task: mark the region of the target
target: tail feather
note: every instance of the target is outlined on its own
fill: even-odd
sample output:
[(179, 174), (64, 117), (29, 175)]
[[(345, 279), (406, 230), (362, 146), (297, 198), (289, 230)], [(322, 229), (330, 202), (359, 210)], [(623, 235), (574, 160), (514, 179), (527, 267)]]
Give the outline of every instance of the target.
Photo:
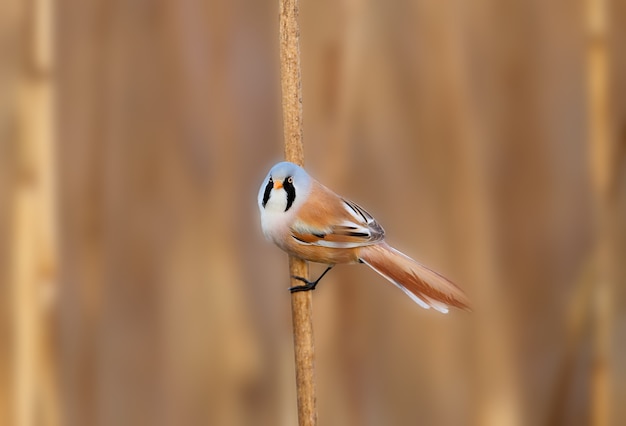
[(360, 248), (359, 256), (362, 261), (402, 290), (414, 301), (421, 306), (427, 309), (431, 307), (443, 313), (448, 313), (448, 306), (452, 306), (470, 311), (470, 304), (469, 300), (462, 290), (453, 283), (438, 273), (417, 262), (383, 242), (383, 243)]

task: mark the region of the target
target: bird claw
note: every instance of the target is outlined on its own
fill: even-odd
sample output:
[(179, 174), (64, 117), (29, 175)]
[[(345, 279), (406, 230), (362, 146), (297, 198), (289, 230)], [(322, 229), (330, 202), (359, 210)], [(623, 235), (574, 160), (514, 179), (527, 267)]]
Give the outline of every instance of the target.
[(294, 286), (289, 288), (289, 291), (292, 293), (303, 291), (307, 291), (314, 290), (319, 282), (324, 276), (334, 265), (327, 268), (315, 281), (310, 281), (302, 277), (296, 276), (292, 276), (292, 278), (301, 281), (305, 283), (304, 285)]
[(303, 291), (307, 291), (314, 290), (319, 281), (319, 279), (315, 281), (309, 281), (306, 279), (302, 277), (296, 276), (290, 276), (294, 279), (299, 280), (305, 283), (304, 285), (294, 286), (289, 288), (289, 291), (292, 293)]

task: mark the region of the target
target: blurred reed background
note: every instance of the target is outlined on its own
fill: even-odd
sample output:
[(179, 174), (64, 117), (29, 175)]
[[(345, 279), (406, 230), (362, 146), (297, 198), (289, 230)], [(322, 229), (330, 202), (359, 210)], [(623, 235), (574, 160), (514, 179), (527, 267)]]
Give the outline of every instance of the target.
[[(626, 8), (625, 0), (537, 1), (302, 1), (300, 14), (306, 157), (310, 173), (371, 211), (386, 228), (389, 242), (458, 282), (476, 303), (473, 314), (455, 311), (446, 316), (421, 309), (366, 267), (346, 266), (335, 269), (314, 294), (319, 425), (623, 425), (626, 421)], [(0, 425), (292, 425), (296, 423), (294, 377), (286, 255), (263, 240), (259, 228), (255, 194), (268, 168), (282, 157), (277, 0), (242, 1), (158, 0), (153, 1), (5, 0), (0, 10)]]

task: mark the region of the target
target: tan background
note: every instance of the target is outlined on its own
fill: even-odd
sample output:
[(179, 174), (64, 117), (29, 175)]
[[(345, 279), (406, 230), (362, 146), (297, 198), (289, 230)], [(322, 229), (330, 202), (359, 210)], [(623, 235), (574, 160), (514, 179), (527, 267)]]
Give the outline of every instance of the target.
[[(306, 164), (313, 176), (370, 210), (387, 230), (388, 242), (457, 281), (475, 302), (475, 312), (442, 314), (423, 310), (363, 265), (336, 268), (314, 293), (319, 425), (622, 425), (626, 420), (626, 2), (622, 1), (382, 1), (301, 1), (301, 35)], [(7, 0), (0, 7), (0, 425), (294, 425), (296, 420), (286, 255), (262, 240), (255, 195), (268, 168), (282, 157), (277, 1), (231, 1)]]

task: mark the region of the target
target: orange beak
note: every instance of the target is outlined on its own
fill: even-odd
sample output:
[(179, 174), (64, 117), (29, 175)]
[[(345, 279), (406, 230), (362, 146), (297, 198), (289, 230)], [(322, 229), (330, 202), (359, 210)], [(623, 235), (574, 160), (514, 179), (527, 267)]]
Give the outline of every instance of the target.
[(279, 189), (283, 188), (283, 183), (279, 181), (275, 181), (274, 184), (273, 188), (275, 189)]

